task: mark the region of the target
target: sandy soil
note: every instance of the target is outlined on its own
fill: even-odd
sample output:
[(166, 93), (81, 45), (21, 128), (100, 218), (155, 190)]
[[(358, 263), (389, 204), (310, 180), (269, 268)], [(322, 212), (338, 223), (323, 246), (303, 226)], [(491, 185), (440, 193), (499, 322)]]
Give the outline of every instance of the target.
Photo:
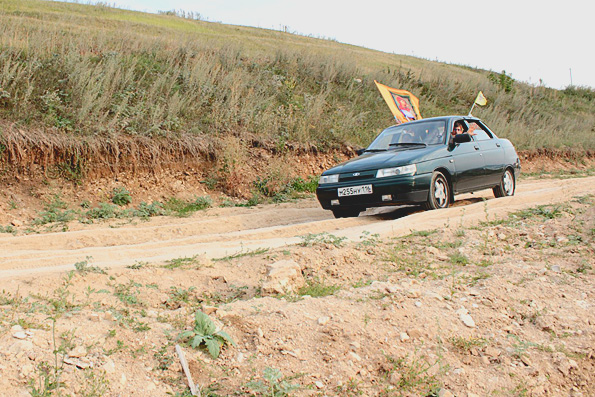
[[(163, 217), (142, 221), (82, 225), (72, 221), (67, 232), (21, 235), (0, 235), (1, 332), (0, 337), (0, 386), (14, 396), (48, 389), (78, 395), (162, 395), (185, 392), (185, 379), (173, 348), (181, 331), (191, 328), (195, 311), (202, 310), (235, 339), (237, 346), (225, 346), (219, 359), (183, 344), (193, 375), (205, 395), (271, 395), (258, 390), (263, 385), (278, 391), (296, 386), (295, 395), (430, 395), (439, 391), (444, 395), (594, 395), (595, 297), (593, 290), (595, 257), (593, 248), (595, 177), (568, 179), (526, 180), (519, 184), (515, 197), (494, 199), (490, 191), (458, 197), (452, 209), (422, 212), (417, 206), (369, 210), (357, 218), (336, 220), (313, 199), (249, 208), (213, 208), (186, 218)], [(283, 280), (288, 290), (281, 294), (265, 292), (271, 264), (288, 260), (300, 269), (296, 277)], [(266, 367), (282, 371), (285, 383), (262, 377)], [(507, 214), (546, 205), (524, 217), (509, 218)], [(297, 289), (304, 281), (313, 292)], [(334, 293), (319, 295), (325, 288)], [(58, 375), (61, 385), (52, 384)]]

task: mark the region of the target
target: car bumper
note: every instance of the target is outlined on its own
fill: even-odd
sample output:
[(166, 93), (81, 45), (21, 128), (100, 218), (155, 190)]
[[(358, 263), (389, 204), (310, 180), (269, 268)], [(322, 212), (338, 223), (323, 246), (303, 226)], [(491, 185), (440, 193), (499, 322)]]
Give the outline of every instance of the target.
[[(421, 175), (366, 179), (354, 181), (320, 185), (315, 192), (322, 207), (329, 210), (350, 207), (364, 208), (426, 202), (428, 195), (429, 187), (431, 180), (431, 174), (423, 174)], [(344, 187), (361, 186), (363, 185), (372, 185), (372, 194), (363, 194), (352, 196), (342, 197), (338, 197), (338, 189)]]

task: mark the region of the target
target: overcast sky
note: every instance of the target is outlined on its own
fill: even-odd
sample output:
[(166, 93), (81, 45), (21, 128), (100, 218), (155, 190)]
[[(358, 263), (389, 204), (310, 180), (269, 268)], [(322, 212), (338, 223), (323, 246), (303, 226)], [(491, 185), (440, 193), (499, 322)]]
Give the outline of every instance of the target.
[(292, 32), (326, 38), (392, 53), (411, 55), (428, 59), (471, 66), (500, 72), (504, 70), (515, 79), (539, 85), (541, 81), (549, 87), (564, 88), (572, 83), (576, 86), (589, 86), (595, 88), (595, 0), (566, 0), (560, 1), (538, 0), (412, 0), (408, 1), (364, 0), (360, 1), (310, 0), (107, 0), (107, 4), (122, 8), (150, 12), (173, 10), (191, 11), (200, 14), (203, 20), (280, 30), (285, 26)]

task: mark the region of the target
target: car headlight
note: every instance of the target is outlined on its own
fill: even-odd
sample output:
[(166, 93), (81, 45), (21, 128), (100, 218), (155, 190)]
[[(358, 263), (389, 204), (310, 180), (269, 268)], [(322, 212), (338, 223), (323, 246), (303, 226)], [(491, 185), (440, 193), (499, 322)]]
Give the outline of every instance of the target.
[(378, 170), (376, 176), (378, 178), (394, 176), (405, 175), (414, 175), (416, 172), (416, 164), (409, 165), (400, 167), (381, 169)]
[(339, 174), (333, 174), (331, 175), (322, 175), (319, 180), (319, 184), (337, 183), (339, 180)]

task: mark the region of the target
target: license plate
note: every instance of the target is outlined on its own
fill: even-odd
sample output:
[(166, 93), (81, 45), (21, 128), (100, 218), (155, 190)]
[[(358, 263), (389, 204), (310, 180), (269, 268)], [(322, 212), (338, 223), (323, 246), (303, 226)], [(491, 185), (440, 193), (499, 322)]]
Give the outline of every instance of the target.
[(359, 195), (371, 194), (373, 193), (372, 189), (372, 185), (362, 185), (360, 186), (338, 188), (338, 196), (341, 197)]

